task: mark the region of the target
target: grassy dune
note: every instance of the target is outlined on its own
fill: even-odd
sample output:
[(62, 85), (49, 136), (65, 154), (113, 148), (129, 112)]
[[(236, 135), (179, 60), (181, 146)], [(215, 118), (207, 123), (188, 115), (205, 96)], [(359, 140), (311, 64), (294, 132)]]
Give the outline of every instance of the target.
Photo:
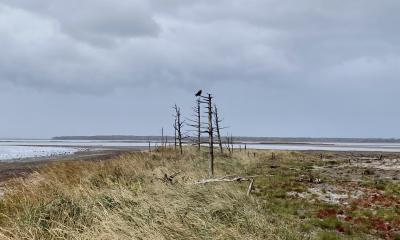
[[(352, 223), (332, 216), (331, 211), (339, 211), (339, 205), (317, 200), (315, 196), (311, 196), (312, 201), (297, 197), (289, 196), (288, 192), (302, 193), (315, 183), (298, 180), (304, 176), (311, 176), (329, 182), (330, 178), (311, 171), (314, 166), (322, 166), (327, 163), (321, 161), (318, 154), (290, 152), (278, 152), (275, 159), (271, 159), (271, 151), (258, 151), (255, 156), (244, 151), (235, 153), (231, 156), (218, 156), (215, 162), (216, 176), (235, 175), (258, 175), (255, 182), (255, 189), (249, 197), (245, 194), (249, 183), (216, 183), (204, 185), (192, 185), (194, 181), (207, 177), (207, 159), (205, 153), (199, 153), (191, 149), (186, 149), (183, 157), (169, 148), (169, 150), (150, 152), (138, 152), (117, 157), (113, 160), (101, 161), (78, 161), (54, 162), (36, 172), (24, 179), (16, 179), (6, 184), (6, 193), (0, 201), (0, 239), (7, 239), (360, 239), (395, 238), (396, 236), (377, 231), (373, 231), (361, 224), (351, 228)], [(174, 180), (174, 184), (167, 184), (161, 180), (165, 173), (169, 175), (181, 172)], [(394, 218), (398, 218), (398, 213), (394, 212)], [(320, 216), (328, 210), (327, 216)]]

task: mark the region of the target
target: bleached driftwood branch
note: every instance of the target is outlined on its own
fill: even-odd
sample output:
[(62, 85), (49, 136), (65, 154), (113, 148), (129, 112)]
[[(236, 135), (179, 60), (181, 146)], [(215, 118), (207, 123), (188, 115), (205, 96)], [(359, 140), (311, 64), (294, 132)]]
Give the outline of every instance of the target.
[(250, 181), (256, 177), (258, 176), (244, 176), (246, 177), (240, 176), (223, 176), (225, 177), (210, 179), (205, 179), (198, 181), (194, 183), (195, 185), (199, 184), (203, 184), (219, 182), (235, 182)]
[(247, 191), (247, 195), (248, 197), (253, 189), (254, 179), (255, 178), (251, 178), (249, 186)]
[(200, 184), (204, 184), (220, 182), (238, 182), (249, 181), (250, 183), (247, 191), (247, 195), (248, 197), (251, 193), (254, 187), (254, 178), (258, 176), (223, 176), (225, 177), (210, 179), (205, 179), (198, 181), (193, 184), (197, 185)]

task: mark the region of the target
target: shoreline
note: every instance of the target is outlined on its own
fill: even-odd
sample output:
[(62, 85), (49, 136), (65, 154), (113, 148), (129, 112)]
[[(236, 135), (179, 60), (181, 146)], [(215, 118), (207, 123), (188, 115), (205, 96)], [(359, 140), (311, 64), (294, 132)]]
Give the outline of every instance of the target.
[(144, 150), (143, 148), (133, 149), (125, 149), (107, 149), (84, 151), (80, 151), (70, 155), (61, 155), (41, 157), (26, 158), (17, 160), (12, 160), (0, 162), (0, 186), (4, 185), (5, 182), (14, 178), (23, 177), (27, 176), (42, 167), (52, 162), (57, 161), (91, 161), (108, 160), (114, 158), (119, 155), (132, 152)]
[[(23, 177), (27, 176), (42, 167), (54, 161), (96, 161), (112, 159), (119, 155), (129, 153), (140, 151), (147, 151), (149, 147), (108, 147), (103, 149), (94, 147), (90, 150), (83, 151), (79, 151), (73, 154), (67, 155), (58, 155), (42, 157), (35, 157), (16, 160), (9, 160), (0, 162), (0, 188), (6, 182), (14, 178)], [(378, 160), (382, 156), (393, 158), (399, 156), (400, 153), (396, 152), (359, 151), (340, 151), (318, 150), (291, 150), (269, 149), (248, 149), (247, 152), (262, 152), (266, 151), (275, 152), (297, 152), (315, 154), (328, 155), (332, 154), (342, 156), (347, 156), (351, 158), (358, 156), (367, 156)], [(241, 150), (237, 149), (235, 150), (239, 152)]]

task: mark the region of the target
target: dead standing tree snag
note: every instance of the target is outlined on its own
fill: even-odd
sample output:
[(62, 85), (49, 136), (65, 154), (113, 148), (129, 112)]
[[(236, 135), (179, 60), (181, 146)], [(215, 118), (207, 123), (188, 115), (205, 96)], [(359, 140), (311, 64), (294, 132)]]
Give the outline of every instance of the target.
[(227, 142), (226, 146), (230, 155), (232, 156), (232, 155), (234, 151), (233, 137), (231, 133), (231, 136), (227, 135), (226, 138)]
[(163, 150), (164, 146), (164, 128), (162, 128), (161, 133), (161, 138), (160, 143), (161, 141), (161, 147)]
[(214, 116), (216, 131), (218, 143), (220, 149), (220, 153), (223, 154), (223, 149), (221, 135), (221, 129), (223, 129), (220, 124), (221, 124), (222, 121), (219, 116), (218, 111), (218, 109), (215, 103), (214, 106)]
[(198, 99), (196, 101), (196, 105), (197, 106), (193, 107), (193, 114), (191, 119), (188, 119), (189, 123), (190, 122), (189, 126), (193, 128), (192, 132), (195, 132), (195, 143), (197, 146), (199, 152), (201, 149), (201, 141), (202, 131), (204, 123), (201, 121), (202, 117), (201, 112), (201, 100), (199, 96)]
[(207, 104), (208, 125), (209, 145), (209, 154), (208, 152), (209, 160), (209, 176), (213, 176), (214, 174), (214, 141), (213, 136), (214, 132), (213, 123), (213, 113), (212, 100), (213, 98), (211, 94), (207, 94), (209, 95), (206, 98), (205, 96), (205, 101)]
[[(208, 136), (208, 147), (209, 169), (209, 175), (212, 176), (214, 175), (214, 133), (216, 135), (221, 153), (223, 153), (223, 149), (221, 135), (221, 128), (222, 130), (221, 124), (222, 120), (220, 118), (218, 114), (218, 110), (215, 104), (213, 104), (213, 96), (209, 93), (205, 96), (201, 95), (203, 91), (199, 90), (195, 95), (198, 98), (196, 102), (196, 106), (193, 108), (194, 112), (194, 120), (188, 119), (193, 123), (189, 125), (194, 128), (195, 128), (197, 140), (196, 141), (198, 149), (199, 151), (201, 148), (201, 134), (205, 132)], [(201, 108), (201, 104), (205, 104), (205, 116), (202, 116)], [(202, 122), (202, 117), (208, 121), (206, 122)]]
[[(208, 93), (207, 96), (202, 96), (202, 90), (201, 90), (194, 96), (199, 97), (199, 103), (203, 103), (206, 104), (206, 112), (208, 121), (207, 128), (208, 129), (204, 131), (208, 134), (209, 153), (208, 151), (209, 165), (209, 176), (213, 176), (214, 174), (214, 136), (213, 115), (213, 111), (214, 113), (212, 101), (213, 99), (212, 95)], [(198, 129), (201, 129), (201, 122), (199, 121), (200, 128)]]
[(176, 135), (175, 141), (177, 141), (179, 145), (180, 150), (180, 154), (183, 154), (182, 141), (182, 130), (184, 123), (181, 119), (181, 112), (179, 107), (175, 104), (174, 108), (175, 112), (175, 122), (174, 126)]
[(196, 114), (197, 112), (196, 118), (197, 116), (197, 141), (198, 149), (200, 152), (201, 148), (201, 101), (199, 97), (197, 100)]
[[(239, 182), (246, 181), (250, 182), (249, 186), (247, 190), (247, 195), (249, 195), (254, 188), (254, 180), (255, 176), (245, 177), (239, 176), (233, 178), (229, 176), (213, 179), (214, 175), (214, 133), (216, 135), (221, 153), (223, 153), (223, 145), (221, 137), (221, 129), (223, 129), (220, 125), (222, 121), (218, 113), (218, 108), (213, 102), (213, 96), (209, 93), (203, 97), (202, 93), (202, 89), (195, 94), (197, 98), (196, 105), (194, 109), (194, 113), (195, 120), (188, 120), (193, 123), (188, 126), (194, 127), (197, 134), (197, 144), (199, 151), (201, 148), (201, 133), (208, 133), (208, 170), (210, 179), (205, 179), (197, 182), (194, 184), (205, 184), (213, 182)], [(179, 143), (180, 150), (182, 155), (182, 129), (183, 123), (181, 120), (181, 113), (176, 104), (174, 107), (175, 111), (175, 119), (174, 126), (176, 139)], [(228, 148), (231, 155), (233, 153), (234, 147), (232, 134), (231, 137), (227, 136)], [(204, 118), (207, 118), (207, 123), (203, 123), (202, 121), (201, 108), (202, 110), (201, 104), (206, 104), (205, 109), (206, 109)], [(172, 183), (172, 177), (168, 177), (168, 175), (164, 175), (164, 182), (168, 182)]]
[(174, 149), (176, 152), (177, 146), (177, 119), (175, 118), (173, 126), (174, 130)]

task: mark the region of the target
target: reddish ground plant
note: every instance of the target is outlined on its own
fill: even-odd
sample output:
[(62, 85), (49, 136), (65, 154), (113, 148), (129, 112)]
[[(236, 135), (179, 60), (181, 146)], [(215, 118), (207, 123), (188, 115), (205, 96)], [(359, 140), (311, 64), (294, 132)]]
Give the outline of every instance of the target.
[(317, 213), (317, 217), (321, 219), (333, 216), (336, 216), (338, 213), (336, 209), (330, 208), (332, 209), (325, 209), (321, 210)]

